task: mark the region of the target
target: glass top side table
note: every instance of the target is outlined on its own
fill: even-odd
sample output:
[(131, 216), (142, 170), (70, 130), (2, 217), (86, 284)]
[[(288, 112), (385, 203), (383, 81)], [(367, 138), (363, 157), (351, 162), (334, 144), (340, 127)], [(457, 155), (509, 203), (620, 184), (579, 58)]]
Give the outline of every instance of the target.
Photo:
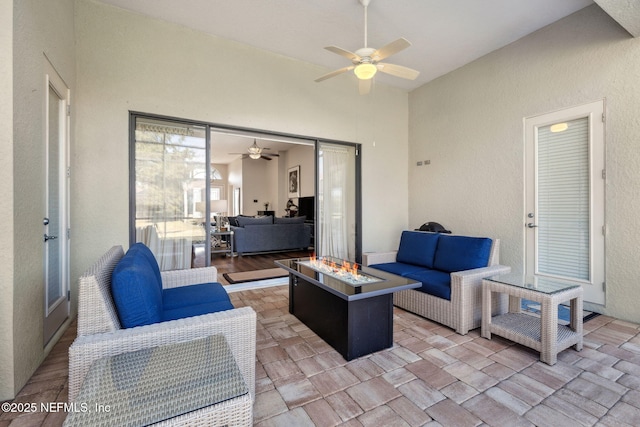
[[(482, 336), (490, 339), (493, 333), (538, 351), (543, 362), (552, 365), (556, 363), (558, 353), (572, 345), (579, 352), (583, 345), (583, 288), (577, 284), (544, 277), (526, 278), (520, 275), (509, 274), (483, 279), (482, 326)], [(509, 312), (495, 317), (491, 317), (491, 302), (493, 293), (502, 293), (509, 296)], [(542, 304), (540, 318), (521, 312), (520, 306), (522, 297)], [(568, 326), (558, 324), (558, 304), (569, 301), (570, 311), (570, 322)]]

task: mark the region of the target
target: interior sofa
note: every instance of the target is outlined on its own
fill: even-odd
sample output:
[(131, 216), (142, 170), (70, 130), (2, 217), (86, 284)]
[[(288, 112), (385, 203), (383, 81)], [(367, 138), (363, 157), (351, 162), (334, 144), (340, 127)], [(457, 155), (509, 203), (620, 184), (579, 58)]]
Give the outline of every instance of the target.
[[(114, 246), (107, 252), (79, 278), (78, 336), (69, 348), (69, 401), (74, 401), (92, 363), (103, 357), (221, 334), (225, 337), (254, 400), (255, 397), (256, 313), (251, 307), (234, 308), (225, 290), (217, 281), (217, 269), (211, 267), (160, 272), (152, 253), (143, 244), (134, 244), (125, 255), (122, 246)], [(122, 298), (127, 300), (128, 308), (122, 307)], [(162, 289), (149, 289), (154, 286)]]
[(234, 249), (240, 256), (246, 253), (269, 252), (300, 249), (307, 249), (311, 243), (311, 225), (305, 223), (305, 217), (280, 218), (271, 216), (259, 217), (260, 218), (238, 216), (229, 218), (231, 229), (234, 233)]
[[(452, 328), (459, 334), (464, 335), (470, 330), (481, 327), (482, 279), (491, 276), (510, 272), (510, 267), (499, 265), (499, 239), (484, 238), (416, 231), (403, 231), (398, 251), (382, 253), (363, 253), (363, 265), (378, 269), (413, 279), (422, 283), (422, 287), (394, 293), (394, 305)], [(507, 311), (507, 300), (503, 295), (493, 299), (492, 311), (494, 315), (501, 314)]]

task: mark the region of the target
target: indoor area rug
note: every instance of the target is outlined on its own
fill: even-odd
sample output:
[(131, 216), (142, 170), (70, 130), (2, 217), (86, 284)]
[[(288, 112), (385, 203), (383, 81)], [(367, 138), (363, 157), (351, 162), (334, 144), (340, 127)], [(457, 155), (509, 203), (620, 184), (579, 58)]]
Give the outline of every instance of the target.
[[(541, 305), (537, 302), (523, 299), (521, 301), (521, 308), (523, 312), (536, 316), (540, 316)], [(558, 309), (558, 323), (564, 325), (568, 325), (570, 316), (570, 310), (568, 305), (559, 304)], [(583, 310), (583, 322), (586, 322), (591, 319), (598, 316), (600, 314), (591, 311)]]
[(262, 280), (272, 279), (276, 278), (285, 277), (289, 274), (287, 271), (281, 268), (272, 268), (268, 269), (231, 273), (224, 273), (223, 276), (230, 284), (235, 284), (248, 282)]

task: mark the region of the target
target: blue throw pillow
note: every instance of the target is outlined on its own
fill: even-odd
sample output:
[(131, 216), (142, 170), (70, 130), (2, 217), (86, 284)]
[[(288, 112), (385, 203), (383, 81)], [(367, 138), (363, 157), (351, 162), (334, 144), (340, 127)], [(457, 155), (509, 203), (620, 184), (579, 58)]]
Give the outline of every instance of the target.
[(126, 254), (117, 264), (112, 274), (111, 287), (112, 296), (116, 307), (121, 324), (125, 329), (160, 322), (162, 318), (162, 295), (161, 286), (157, 282), (157, 278), (146, 257), (141, 251), (135, 250)]
[(492, 242), (490, 238), (481, 238), (462, 236), (441, 235), (438, 243), (434, 261), (434, 268), (446, 272), (454, 272), (467, 270), (484, 267), (488, 265)]
[(441, 234), (436, 233), (412, 231), (403, 231), (398, 252), (395, 259), (399, 262), (417, 265), (429, 268), (433, 268), (434, 256), (439, 238)]

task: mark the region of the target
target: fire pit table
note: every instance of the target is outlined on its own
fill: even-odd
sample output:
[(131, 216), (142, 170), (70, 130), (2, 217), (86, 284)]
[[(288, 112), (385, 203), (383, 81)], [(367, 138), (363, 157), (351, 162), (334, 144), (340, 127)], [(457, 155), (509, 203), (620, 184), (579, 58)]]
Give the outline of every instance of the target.
[(379, 270), (360, 266), (331, 258), (303, 258), (280, 260), (275, 263), (289, 272), (289, 311), (335, 349), (348, 361), (393, 346), (393, 292), (421, 287), (419, 282)]

